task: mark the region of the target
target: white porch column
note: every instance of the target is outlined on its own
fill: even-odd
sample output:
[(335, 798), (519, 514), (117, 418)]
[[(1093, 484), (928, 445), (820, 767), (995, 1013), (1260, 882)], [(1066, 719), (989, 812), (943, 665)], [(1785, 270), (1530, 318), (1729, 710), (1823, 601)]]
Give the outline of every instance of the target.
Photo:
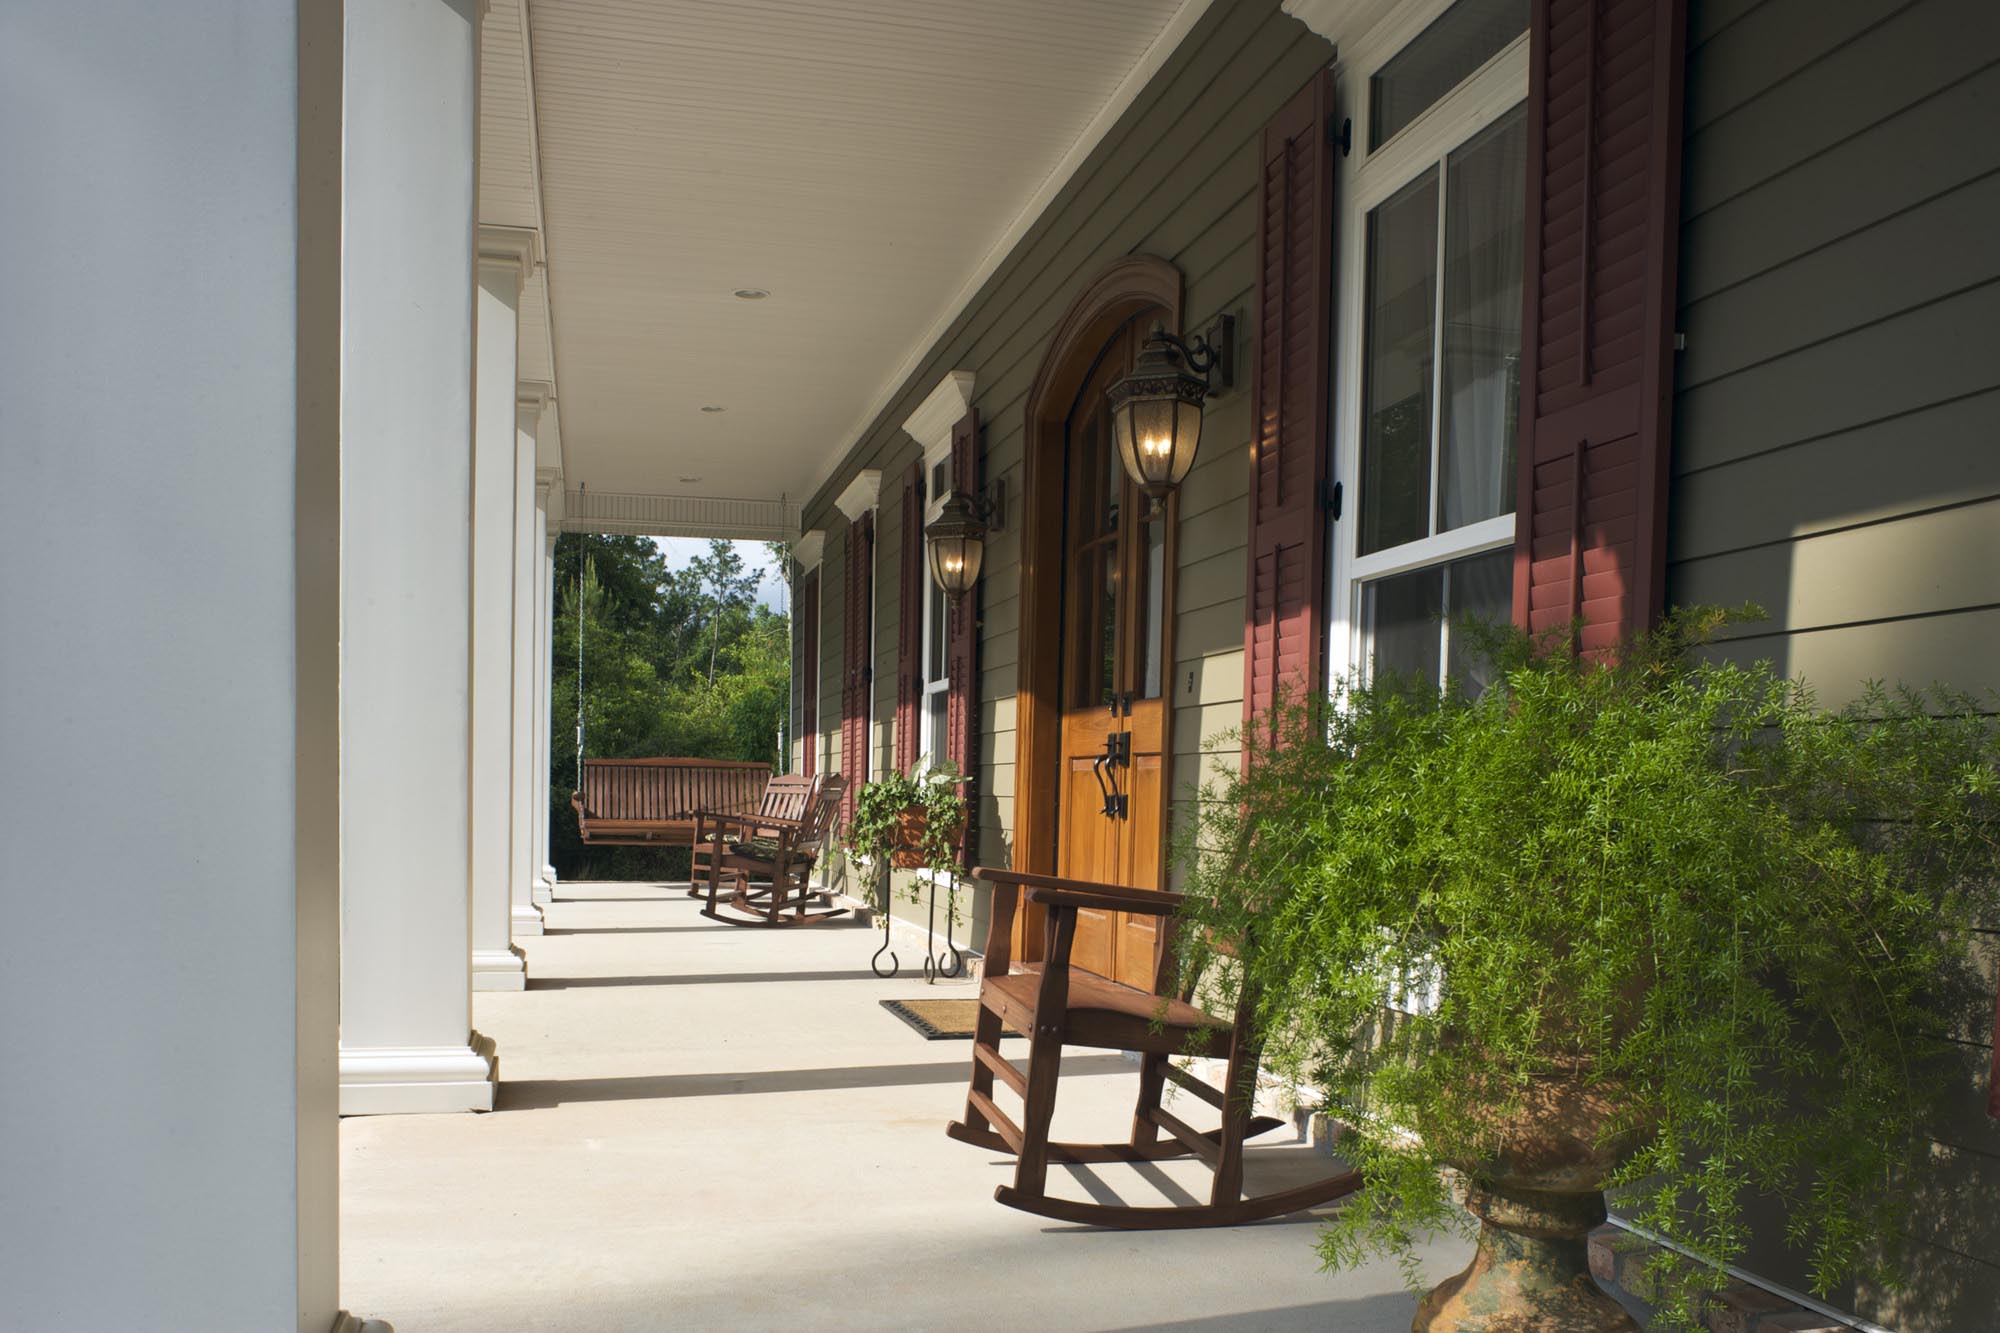
[(512, 946), (513, 775), (515, 560), (518, 413), (517, 355), (519, 294), (531, 261), (529, 234), (512, 229), (480, 228), (471, 515), (471, 783), (472, 980), (474, 990), (521, 990), (526, 984), (522, 955)]
[(541, 862), (537, 857), (535, 779), (539, 770), (534, 749), (538, 728), (536, 649), (541, 639), (537, 614), (539, 603), (541, 544), (538, 536), (537, 453), (540, 422), (550, 400), (548, 385), (522, 383), (517, 394), (513, 545), (512, 706), (511, 790), (513, 813), (509, 878), (512, 928), (514, 936), (537, 936), (543, 933), (543, 918), (532, 897)]
[(468, 822), (470, 551), (472, 444), (475, 90), (478, 0), (347, 0), (342, 395), (342, 834), (341, 1111), (351, 1113), (490, 1109), (492, 1047), (471, 1030)]
[[(0, 817), (7, 833), (0, 884), (10, 942), (0, 982), (0, 1323), (11, 1329), (329, 1329), (336, 1319), (337, 615), (341, 9), (198, 0), (109, 11), (69, 0), (10, 0), (0, 14), (0, 501)], [(141, 219), (182, 219), (168, 252), (140, 240)]]
[(550, 527), (549, 500), (561, 474), (550, 468), (538, 472), (536, 519), (537, 642), (535, 664), (535, 840), (534, 860), (538, 870), (531, 897), (538, 906), (551, 902), (556, 875), (550, 860), (553, 635), (554, 603), (554, 550), (558, 532)]

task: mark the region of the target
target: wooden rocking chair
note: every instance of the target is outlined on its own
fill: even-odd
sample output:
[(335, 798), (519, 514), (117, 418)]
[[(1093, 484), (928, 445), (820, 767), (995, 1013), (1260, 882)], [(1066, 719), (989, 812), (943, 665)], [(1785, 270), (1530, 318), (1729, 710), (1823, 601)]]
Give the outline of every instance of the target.
[[(1214, 1017), (1191, 1004), (1192, 984), (1167, 995), (1174, 921), (1182, 896), (981, 867), (972, 874), (995, 885), (965, 1119), (947, 1127), (949, 1137), (1016, 1156), (1014, 1184), (996, 1189), (995, 1199), (1005, 1205), (1057, 1220), (1125, 1229), (1191, 1228), (1240, 1224), (1304, 1210), (1349, 1194), (1363, 1185), (1361, 1174), (1351, 1170), (1302, 1186), (1250, 1198), (1242, 1197), (1244, 1142), (1286, 1122), (1251, 1112), (1260, 1045), (1253, 1028), (1254, 996), (1240, 995), (1233, 1019)], [(1140, 1085), (1129, 1141), (1121, 1143), (1051, 1142), (1049, 1136), (1064, 1044), (1141, 1052)], [(1133, 1206), (1074, 1201), (1046, 1194), (1048, 1163), (1150, 1162), (1191, 1155), (1199, 1158), (1215, 1172), (1207, 1205)], [(1069, 964), (1079, 908), (1161, 916), (1154, 990), (1142, 991)], [(1047, 961), (1010, 973), (1012, 924), (1022, 894), (1046, 909)], [(1227, 1076), (1220, 1092), (1170, 1062), (1202, 1039), (1227, 1043)], [(1168, 1080), (1221, 1112), (1221, 1126), (1204, 1134), (1161, 1105)], [(1031, 1036), (1025, 1074), (999, 1053), (1003, 1023)], [(1019, 1126), (997, 1107), (992, 1096), (996, 1076), (1022, 1098), (1025, 1112)]]
[[(759, 818), (795, 822), (803, 818), (818, 783), (817, 777), (798, 774), (772, 776), (766, 784), (755, 812)], [(702, 827), (697, 819), (691, 861), (690, 882), (686, 896), (699, 900), (705, 895), (712, 853), (722, 845), (722, 827)], [(775, 839), (777, 832), (774, 824), (759, 824), (745, 835), (742, 829), (732, 829), (738, 840)]]
[[(709, 846), (706, 902), (701, 914), (731, 925), (793, 926), (817, 924), (847, 913), (847, 908), (807, 911), (811, 899), (831, 900), (825, 891), (813, 889), (809, 879), (818, 857), (828, 844), (847, 783), (844, 777), (832, 774), (814, 789), (801, 819), (787, 819), (757, 814), (699, 812), (698, 841)], [(735, 889), (726, 906), (749, 917), (723, 915), (717, 904), (723, 876), (734, 878)], [(752, 889), (752, 879), (768, 880), (768, 888)], [(716, 840), (707, 842), (712, 829)]]

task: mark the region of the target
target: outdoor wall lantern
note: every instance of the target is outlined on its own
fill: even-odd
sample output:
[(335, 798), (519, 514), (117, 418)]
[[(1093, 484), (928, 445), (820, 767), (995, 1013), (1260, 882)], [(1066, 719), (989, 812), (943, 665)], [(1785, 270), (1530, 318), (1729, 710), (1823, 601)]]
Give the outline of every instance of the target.
[(976, 500), (963, 492), (953, 491), (946, 499), (937, 518), (924, 528), (932, 574), (939, 587), (953, 599), (970, 590), (980, 574), (986, 536), (1003, 524), (1004, 486), (997, 479), (984, 495)]
[(1223, 315), (1190, 342), (1168, 333), (1155, 321), (1131, 372), (1114, 382), (1106, 391), (1111, 407), (1115, 440), (1125, 470), (1147, 498), (1149, 512), (1158, 513), (1166, 498), (1180, 485), (1193, 465), (1201, 434), (1203, 402), (1211, 391), (1210, 372), (1216, 372), (1217, 388), (1228, 388), (1233, 370), (1234, 316)]

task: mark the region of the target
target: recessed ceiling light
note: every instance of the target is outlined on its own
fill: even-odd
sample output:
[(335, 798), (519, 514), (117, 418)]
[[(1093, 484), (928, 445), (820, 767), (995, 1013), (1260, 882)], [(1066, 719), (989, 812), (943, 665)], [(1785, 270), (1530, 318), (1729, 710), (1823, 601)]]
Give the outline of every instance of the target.
[(698, 484), (702, 479), (698, 476), (680, 476), (677, 481), (681, 484)]
[(757, 288), (743, 288), (734, 290), (734, 296), (739, 299), (751, 301), (767, 299), (771, 294), (767, 289)]
[(702, 406), (700, 410), (704, 413), (715, 414), (724, 412), (727, 409), (721, 405), (711, 404)]

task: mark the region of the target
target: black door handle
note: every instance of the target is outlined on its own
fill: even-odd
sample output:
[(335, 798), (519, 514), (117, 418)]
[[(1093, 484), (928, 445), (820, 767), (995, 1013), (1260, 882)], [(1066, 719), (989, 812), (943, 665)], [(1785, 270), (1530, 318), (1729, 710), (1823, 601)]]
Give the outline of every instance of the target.
[[(1105, 740), (1105, 751), (1094, 760), (1092, 768), (1104, 797), (1102, 813), (1108, 817), (1117, 818), (1127, 817), (1128, 809), (1127, 797), (1117, 789), (1116, 770), (1120, 762), (1129, 763), (1129, 733), (1107, 733)], [(1107, 767), (1111, 775), (1107, 785), (1105, 774)]]

